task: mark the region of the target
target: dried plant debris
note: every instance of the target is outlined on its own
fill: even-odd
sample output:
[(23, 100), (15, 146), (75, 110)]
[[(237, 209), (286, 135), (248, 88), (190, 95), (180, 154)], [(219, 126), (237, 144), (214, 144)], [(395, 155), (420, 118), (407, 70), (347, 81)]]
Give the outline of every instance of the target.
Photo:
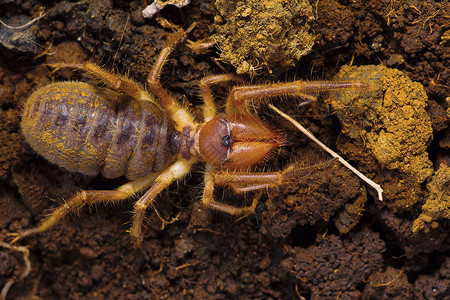
[(29, 256), (30, 256), (30, 253), (27, 247), (21, 246), (17, 246), (6, 243), (0, 240), (0, 247), (8, 249), (14, 251), (18, 252), (22, 252), (22, 254), (25, 266), (21, 273), (18, 277), (17, 279), (13, 277), (6, 280), (1, 290), (0, 297), (1, 300), (5, 300), (9, 291), (9, 290), (14, 283), (21, 280), (25, 279), (30, 273), (32, 268)]
[(404, 299), (413, 299), (412, 290), (412, 285), (408, 281), (407, 275), (401, 270), (396, 269), (390, 266), (389, 266), (382, 272), (378, 272), (374, 273), (370, 276), (366, 285), (364, 289), (364, 299), (391, 299), (397, 296)]
[(248, 73), (252, 75), (262, 72), (277, 74), (292, 68), (301, 57), (309, 53), (314, 43), (315, 37), (309, 33), (310, 27), (308, 23), (315, 19), (312, 8), (308, 1), (304, 0), (261, 1), (257, 0), (218, 0), (214, 3), (221, 15), (215, 18), (217, 34), (216, 39), (221, 52), (220, 58), (235, 67), (238, 74)]
[(37, 48), (36, 45), (36, 33), (37, 29), (36, 25), (30, 25), (35, 22), (31, 21), (26, 16), (22, 15), (18, 15), (6, 20), (1, 20), (0, 31), (0, 43), (6, 48), (13, 51), (18, 52), (31, 53), (35, 53)]
[(152, 18), (158, 11), (162, 10), (165, 6), (169, 5), (173, 5), (179, 8), (180, 8), (189, 4), (191, 0), (165, 0), (167, 1), (161, 0), (155, 0), (152, 4), (148, 5), (142, 12), (143, 17), (146, 18)]

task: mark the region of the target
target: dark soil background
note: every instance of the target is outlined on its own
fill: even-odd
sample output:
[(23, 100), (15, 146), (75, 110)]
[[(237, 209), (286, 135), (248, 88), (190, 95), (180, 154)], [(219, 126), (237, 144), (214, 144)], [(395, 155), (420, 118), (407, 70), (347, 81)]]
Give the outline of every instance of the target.
[[(445, 218), (434, 220), (416, 233), (412, 232), (413, 223), (430, 193), (427, 182), (413, 183), (401, 171), (384, 169), (360, 144), (350, 142), (341, 134), (338, 118), (324, 101), (297, 108), (295, 101), (275, 101), (277, 105), (294, 116), (328, 146), (337, 149), (359, 169), (385, 188), (385, 202), (378, 201), (375, 192), (284, 121), (264, 106), (259, 113), (275, 128), (283, 128), (292, 142), (269, 161), (265, 169), (280, 169), (292, 162), (310, 172), (292, 185), (272, 190), (263, 196), (255, 214), (245, 218), (237, 218), (208, 210), (199, 204), (202, 188), (202, 164), (198, 165), (188, 178), (173, 185), (159, 196), (155, 208), (164, 219), (177, 218), (177, 222), (163, 226), (154, 209), (148, 209), (143, 245), (140, 249), (134, 249), (128, 236), (133, 200), (114, 206), (95, 206), (68, 217), (49, 231), (18, 242), (29, 247), (32, 270), (28, 277), (15, 283), (9, 292), (7, 299), (155, 299), (164, 298), (187, 299), (293, 299), (297, 298), (332, 299), (450, 299), (449, 221)], [(8, 30), (0, 24), (0, 240), (8, 240), (6, 233), (35, 226), (49, 211), (80, 189), (114, 189), (127, 179), (107, 180), (101, 177), (91, 178), (67, 172), (47, 162), (26, 145), (19, 127), (21, 110), (26, 99), (35, 90), (53, 81), (69, 80), (85, 80), (82, 74), (68, 70), (52, 72), (49, 63), (91, 60), (106, 68), (129, 76), (142, 84), (171, 29), (163, 27), (163, 19), (142, 19), (141, 11), (150, 3), (138, 1), (68, 1), (0, 0), (0, 19), (9, 25), (19, 26), (46, 12), (44, 17), (25, 30)], [(450, 8), (448, 2), (435, 0), (417, 1), (375, 0), (369, 1), (321, 0), (311, 2), (316, 20), (309, 23), (316, 39), (312, 51), (287, 70), (268, 65), (247, 77), (249, 83), (295, 80), (331, 80), (343, 65), (381, 64), (398, 69), (415, 81), (423, 85), (429, 99), (427, 111), (433, 126), (433, 140), (429, 142), (428, 152), (435, 171), (443, 163), (450, 164), (448, 119), (450, 31)], [(236, 71), (234, 67), (221, 60), (219, 49), (204, 53), (194, 53), (185, 41), (179, 45), (168, 61), (161, 78), (163, 84), (178, 100), (190, 105), (195, 116), (201, 116), (198, 82), (204, 76)], [(157, 16), (184, 28), (197, 21), (197, 25), (188, 38), (193, 41), (206, 39), (216, 33), (226, 18), (219, 20), (214, 1), (192, 0), (189, 5), (180, 9), (169, 5)], [(10, 278), (18, 279), (24, 267), (21, 253), (0, 248), (0, 287)], [(236, 205), (249, 204), (253, 195), (237, 196), (230, 191), (218, 189), (215, 197)], [(218, 104), (222, 105), (229, 86), (215, 88)]]

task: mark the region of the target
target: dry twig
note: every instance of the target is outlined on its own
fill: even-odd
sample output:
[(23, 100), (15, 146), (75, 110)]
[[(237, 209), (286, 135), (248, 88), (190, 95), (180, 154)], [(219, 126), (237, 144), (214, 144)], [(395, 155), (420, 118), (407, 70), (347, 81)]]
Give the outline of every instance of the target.
[(329, 148), (312, 135), (309, 131), (288, 115), (283, 112), (273, 105), (271, 103), (269, 106), (276, 112), (294, 125), (298, 129), (322, 148), (331, 155), (336, 158), (345, 166), (349, 169), (364, 181), (371, 186), (377, 191), (379, 200), (383, 202), (382, 195), (383, 189), (377, 184), (368, 178), (352, 166), (340, 156), (335, 152)]

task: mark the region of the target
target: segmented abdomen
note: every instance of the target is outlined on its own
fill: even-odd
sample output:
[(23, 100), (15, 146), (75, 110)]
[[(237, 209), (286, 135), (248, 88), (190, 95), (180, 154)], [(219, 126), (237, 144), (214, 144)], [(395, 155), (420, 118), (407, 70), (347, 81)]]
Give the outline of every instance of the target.
[(172, 162), (177, 151), (177, 134), (172, 123), (161, 109), (153, 103), (148, 101), (139, 101), (106, 89), (101, 89), (85, 83), (77, 82), (65, 82), (51, 84), (40, 89), (33, 93), (27, 101), (25, 105), (21, 126), (27, 142), (41, 155), (51, 162), (73, 172), (78, 172), (88, 175), (96, 175), (101, 173), (108, 178), (115, 178), (125, 175), (131, 180), (140, 178), (151, 172), (157, 172), (163, 169)]

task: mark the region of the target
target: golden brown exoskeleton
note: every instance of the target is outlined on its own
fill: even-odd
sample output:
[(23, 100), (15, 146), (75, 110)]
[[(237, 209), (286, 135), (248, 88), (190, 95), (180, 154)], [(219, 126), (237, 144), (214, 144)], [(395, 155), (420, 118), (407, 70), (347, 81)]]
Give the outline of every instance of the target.
[(321, 91), (353, 88), (366, 89), (368, 84), (357, 82), (307, 82), (299, 81), (272, 84), (234, 87), (228, 95), (224, 114), (218, 114), (209, 89), (212, 84), (228, 81), (243, 82), (240, 78), (232, 74), (210, 76), (201, 80), (200, 87), (204, 103), (202, 124), (195, 122), (189, 112), (175, 101), (165, 90), (158, 79), (165, 61), (175, 45), (186, 36), (187, 31), (179, 30), (169, 37), (147, 79), (149, 93), (130, 79), (109, 72), (91, 63), (77, 64), (57, 64), (52, 67), (69, 67), (85, 71), (105, 83), (110, 88), (101, 88), (81, 82), (71, 82), (55, 83), (41, 88), (32, 94), (25, 105), (21, 126), (27, 142), (41, 155), (51, 162), (72, 171), (90, 175), (102, 174), (109, 179), (125, 175), (131, 181), (114, 190), (82, 190), (58, 208), (37, 227), (14, 234), (17, 240), (32, 234), (46, 231), (67, 214), (86, 204), (124, 200), (141, 191), (149, 190), (135, 203), (133, 223), (130, 233), (135, 245), (141, 244), (141, 226), (145, 211), (159, 193), (174, 181), (183, 177), (190, 171), (193, 164), (200, 161), (206, 163), (202, 203), (208, 207), (234, 215), (248, 215), (256, 209), (257, 199), (248, 207), (236, 207), (213, 200), (214, 185), (228, 186), (237, 192), (242, 192), (267, 188), (290, 182), (298, 175), (298, 171), (292, 166), (280, 171), (261, 173), (248, 171), (249, 167), (256, 165), (275, 149), (284, 144), (284, 135), (271, 129), (248, 110), (248, 101), (257, 102), (264, 98), (289, 95), (312, 99), (308, 93)]

